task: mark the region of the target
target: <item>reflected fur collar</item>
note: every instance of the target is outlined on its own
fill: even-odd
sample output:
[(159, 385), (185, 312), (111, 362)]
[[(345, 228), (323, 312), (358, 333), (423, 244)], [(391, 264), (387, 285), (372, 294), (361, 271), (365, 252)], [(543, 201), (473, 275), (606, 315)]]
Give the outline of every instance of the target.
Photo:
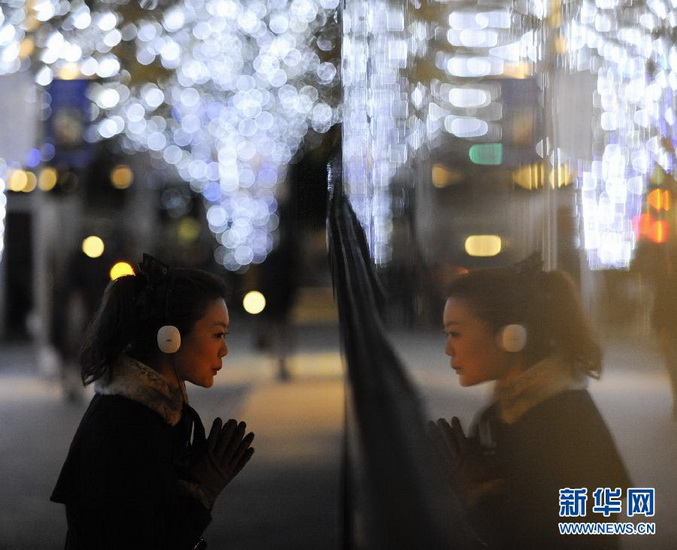
[(123, 353), (113, 367), (111, 377), (105, 377), (97, 380), (94, 384), (94, 392), (104, 395), (112, 395), (123, 396), (146, 406), (160, 415), (168, 425), (175, 426), (179, 421), (182, 414), (183, 403), (187, 400), (183, 381), (179, 389), (174, 388), (162, 375), (146, 365), (128, 356)]
[(494, 398), (497, 404), (500, 417), (506, 424), (512, 424), (516, 422), (531, 408), (564, 391), (586, 389), (588, 381), (586, 375), (575, 371), (569, 363), (559, 356), (549, 356), (525, 371), (513, 381), (504, 385), (496, 384)]

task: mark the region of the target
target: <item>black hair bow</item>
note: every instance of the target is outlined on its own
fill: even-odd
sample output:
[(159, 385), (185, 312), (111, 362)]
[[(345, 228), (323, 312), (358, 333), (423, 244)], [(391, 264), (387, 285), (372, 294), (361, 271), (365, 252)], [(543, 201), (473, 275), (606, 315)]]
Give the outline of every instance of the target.
[(142, 262), (137, 265), (139, 278), (144, 282), (137, 299), (137, 306), (139, 309), (141, 319), (149, 320), (161, 313), (158, 309), (161, 305), (157, 303), (156, 290), (168, 281), (170, 273), (170, 267), (152, 256), (144, 252)]
[(151, 286), (156, 286), (166, 281), (168, 277), (170, 269), (168, 265), (163, 263), (147, 253), (144, 253), (142, 262), (138, 266), (138, 273), (147, 280), (147, 284)]
[(525, 278), (534, 279), (543, 272), (543, 262), (541, 258), (541, 254), (539, 252), (535, 252), (523, 260), (514, 264), (513, 269), (519, 275)]

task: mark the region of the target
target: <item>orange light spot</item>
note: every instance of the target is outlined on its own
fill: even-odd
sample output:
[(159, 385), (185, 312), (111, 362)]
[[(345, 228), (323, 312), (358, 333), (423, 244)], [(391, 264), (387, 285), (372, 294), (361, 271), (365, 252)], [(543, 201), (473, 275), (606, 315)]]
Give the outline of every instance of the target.
[(661, 244), (667, 242), (669, 235), (669, 226), (667, 220), (657, 220), (653, 225), (650, 232), (648, 236), (654, 243)]
[(649, 236), (651, 232), (653, 226), (656, 220), (653, 215), (648, 213), (645, 213), (638, 216), (633, 217), (632, 223), (635, 233), (639, 236)]
[(658, 211), (663, 210), (667, 211), (671, 209), (672, 204), (672, 198), (671, 194), (669, 190), (661, 189), (655, 189), (648, 194), (647, 199), (648, 204), (653, 208)]

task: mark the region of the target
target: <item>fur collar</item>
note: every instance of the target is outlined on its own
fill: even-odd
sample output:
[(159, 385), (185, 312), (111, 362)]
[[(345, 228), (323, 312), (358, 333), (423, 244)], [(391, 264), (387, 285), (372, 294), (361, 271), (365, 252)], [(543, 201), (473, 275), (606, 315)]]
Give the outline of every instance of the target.
[(499, 415), (502, 421), (508, 424), (513, 424), (523, 416), (531, 408), (564, 391), (571, 390), (586, 389), (588, 381), (586, 375), (576, 372), (561, 356), (549, 356), (528, 369), (512, 382), (505, 385), (496, 384), (494, 397), (497, 404)]
[(184, 400), (187, 404), (187, 398), (183, 381), (179, 389), (174, 388), (162, 375), (146, 365), (128, 356), (123, 354), (114, 365), (110, 377), (99, 378), (94, 384), (95, 392), (104, 395), (116, 395), (125, 397), (142, 404), (159, 414), (168, 425), (175, 426), (181, 418)]

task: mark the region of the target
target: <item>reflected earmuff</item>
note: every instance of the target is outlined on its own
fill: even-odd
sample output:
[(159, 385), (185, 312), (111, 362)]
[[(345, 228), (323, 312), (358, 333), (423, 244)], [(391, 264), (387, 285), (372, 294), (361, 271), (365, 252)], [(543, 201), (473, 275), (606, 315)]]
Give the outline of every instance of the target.
[(497, 342), (500, 348), (506, 352), (515, 353), (522, 351), (526, 345), (527, 341), (527, 330), (523, 325), (517, 324), (511, 324), (503, 327), (498, 331)]

